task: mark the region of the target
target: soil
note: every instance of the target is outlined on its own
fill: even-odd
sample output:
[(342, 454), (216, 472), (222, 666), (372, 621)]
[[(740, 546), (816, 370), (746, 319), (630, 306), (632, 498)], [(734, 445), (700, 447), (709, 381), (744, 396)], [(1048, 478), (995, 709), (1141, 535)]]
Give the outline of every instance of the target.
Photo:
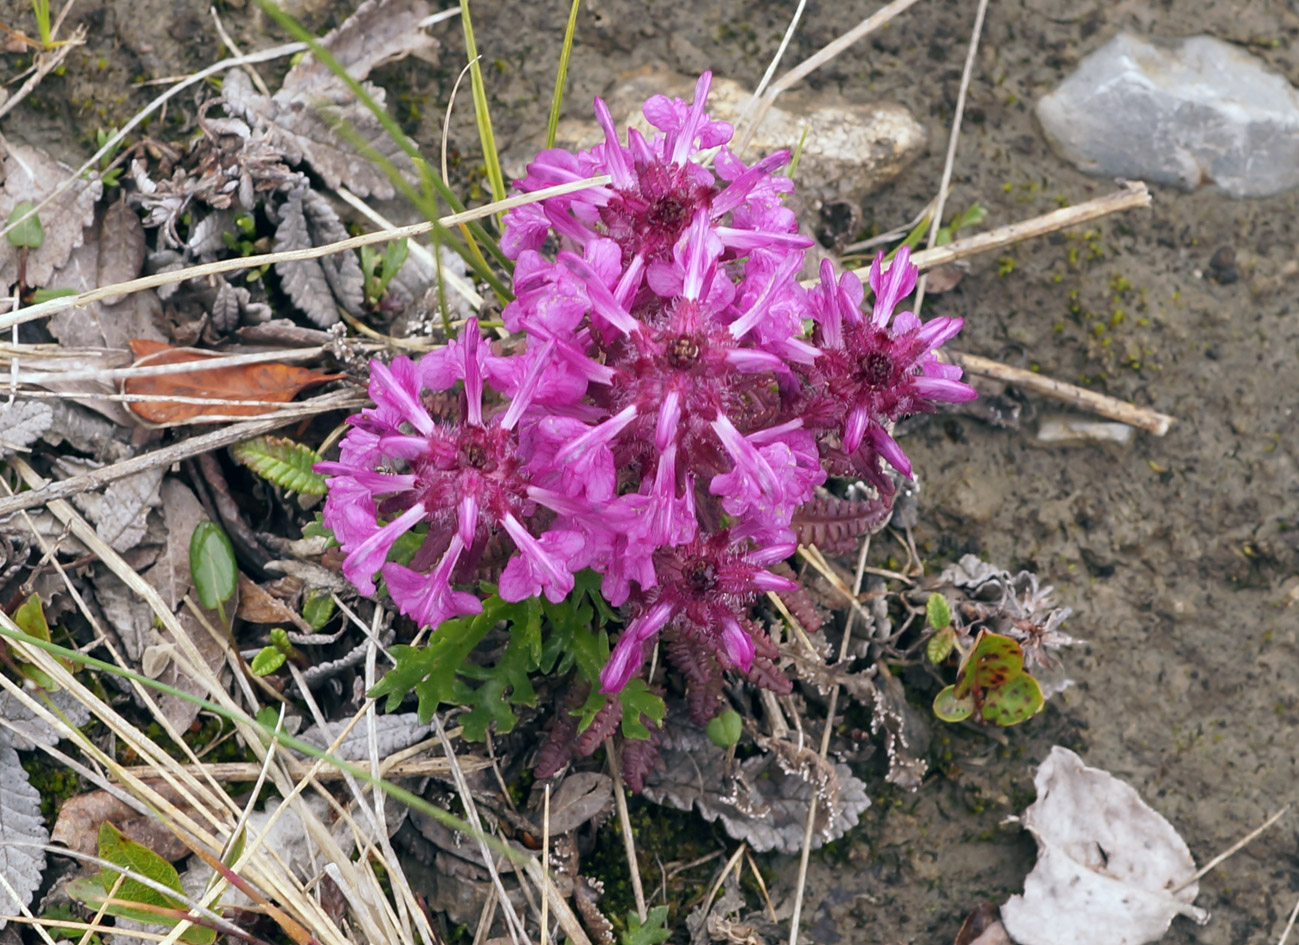
[[(1127, 781), (1180, 830), (1199, 862), (1205, 862), (1294, 797), (1299, 699), (1299, 452), (1294, 383), (1299, 324), (1296, 290), (1297, 194), (1250, 202), (1154, 187), (1154, 207), (973, 260), (956, 289), (927, 299), (927, 314), (965, 317), (959, 348), (1086, 385), (1174, 415), (1178, 421), (1162, 439), (1139, 433), (1129, 446), (1039, 444), (1031, 420), (1006, 430), (953, 414), (924, 423), (904, 444), (921, 474), (919, 548), (933, 562), (971, 551), (1010, 568), (1032, 567), (1075, 612), (1064, 629), (1087, 642), (1069, 660), (1075, 686), (999, 743), (977, 733), (935, 725), (937, 772), (914, 796), (884, 790), (849, 841), (813, 858), (805, 911), (805, 941), (948, 943), (977, 901), (1004, 902), (1033, 863), (1033, 842), (1004, 821), (1032, 797), (1032, 770), (1057, 742)], [(1032, 104), (1120, 29), (1169, 38), (1203, 32), (1239, 43), (1298, 82), (1299, 15), (1292, 3), (1212, 0), (1003, 0), (990, 6), (947, 207), (986, 206), (987, 227), (1025, 218), (1111, 190), (1112, 183), (1082, 175), (1051, 152), (1033, 117)], [(97, 127), (119, 124), (157, 91), (130, 87), (132, 80), (187, 73), (221, 57), (206, 0), (81, 0), (69, 22), (88, 26), (87, 46), (4, 121), (4, 134), (27, 138), (79, 163)], [(760, 78), (795, 6), (793, 2), (591, 0), (582, 7), (570, 76), (567, 113), (577, 116), (624, 71), (653, 62), (690, 75), (707, 68), (751, 86)], [(806, 85), (859, 101), (905, 104), (930, 129), (928, 152), (859, 208), (867, 235), (910, 221), (937, 188), (975, 5), (934, 0), (919, 4), (812, 76)], [(495, 127), (505, 151), (543, 126), (568, 4), (474, 1), (474, 26), (487, 68)], [(1204, 930), (1177, 918), (1166, 943), (1275, 941), (1299, 889), (1295, 814), (1206, 876), (1198, 902), (1214, 914)], [(416, 137), (432, 151), (464, 45), (455, 20), (436, 28), (444, 44), (442, 67), (403, 63), (378, 76)], [(872, 3), (811, 4), (785, 62), (800, 61), (877, 7)], [(246, 50), (282, 41), (252, 4), (230, 0), (219, 7), (226, 26)], [(472, 167), (477, 140), (463, 89), (451, 150)], [(352, 5), (316, 2), (293, 5), (314, 30), (332, 26)], [(791, 895), (796, 862), (770, 859), (777, 902)], [(194, 107), (183, 95), (155, 127), (161, 138), (181, 127)], [(26, 29), (31, 11), (24, 1), (0, 2), (0, 21)], [(900, 546), (880, 537), (874, 563), (900, 553)], [(1054, 412), (1053, 403), (1030, 397), (1026, 411)]]

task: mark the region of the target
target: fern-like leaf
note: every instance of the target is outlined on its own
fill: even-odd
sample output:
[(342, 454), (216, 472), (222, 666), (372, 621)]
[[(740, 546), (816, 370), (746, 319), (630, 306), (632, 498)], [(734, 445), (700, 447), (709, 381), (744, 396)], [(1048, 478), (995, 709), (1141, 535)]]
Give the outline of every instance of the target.
[(886, 499), (850, 500), (831, 496), (815, 497), (802, 505), (795, 513), (791, 523), (800, 543), (807, 545), (815, 544), (823, 551), (831, 553), (845, 553), (853, 551), (862, 536), (879, 528), (887, 521), (891, 511), (891, 502)]
[(325, 479), (311, 468), (322, 459), (315, 451), (304, 445), (285, 438), (269, 436), (261, 436), (237, 444), (231, 448), (231, 454), (236, 460), (264, 478), (286, 489), (306, 495), (323, 495), (326, 490)]

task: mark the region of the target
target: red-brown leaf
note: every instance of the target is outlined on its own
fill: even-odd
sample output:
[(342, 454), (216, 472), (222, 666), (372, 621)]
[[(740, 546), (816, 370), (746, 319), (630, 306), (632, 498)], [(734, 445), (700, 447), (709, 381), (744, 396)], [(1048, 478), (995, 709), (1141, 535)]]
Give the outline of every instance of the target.
[(302, 389), (342, 377), (282, 363), (272, 362), (210, 368), (202, 368), (196, 363), (223, 356), (217, 353), (174, 347), (152, 340), (136, 339), (129, 342), (136, 357), (135, 366), (152, 366), (196, 361), (194, 370), (181, 374), (150, 376), (127, 379), (123, 388), (125, 394), (168, 395), (219, 400), (263, 401), (265, 405), (209, 405), (155, 400), (128, 403), (129, 408), (146, 422), (160, 424), (184, 421), (206, 416), (257, 416), (274, 411), (275, 405), (290, 402)]

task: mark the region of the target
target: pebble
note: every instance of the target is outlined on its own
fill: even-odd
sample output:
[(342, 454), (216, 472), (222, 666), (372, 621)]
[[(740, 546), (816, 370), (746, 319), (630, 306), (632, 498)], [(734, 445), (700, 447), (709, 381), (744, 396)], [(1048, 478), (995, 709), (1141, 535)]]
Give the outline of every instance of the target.
[[(854, 203), (895, 178), (923, 152), (927, 143), (927, 130), (904, 106), (890, 103), (856, 104), (830, 92), (795, 89), (780, 95), (743, 152), (747, 163), (781, 148), (794, 151), (808, 128), (796, 176), (804, 200), (810, 194), (825, 205), (840, 202)], [(647, 97), (659, 93), (691, 101), (696, 78), (655, 66), (647, 66), (623, 76), (604, 98), (621, 133), (629, 124), (644, 133), (653, 132), (640, 110)], [(753, 90), (735, 81), (715, 75), (708, 100), (708, 112), (712, 118), (736, 123)], [(557, 130), (557, 142), (562, 148), (588, 148), (603, 139), (600, 130), (588, 110), (582, 117), (562, 120)], [(507, 163), (507, 170), (520, 177), (530, 155)]]
[(1299, 185), (1299, 92), (1288, 80), (1245, 51), (1210, 36), (1196, 36), (1173, 43), (1153, 42), (1123, 32), (1084, 59), (1074, 74), (1038, 102), (1037, 113), (1049, 141), (1067, 159), (1086, 172), (1108, 177), (1124, 177), (1177, 186), (1188, 191), (1209, 185), (1232, 197), (1267, 197)]

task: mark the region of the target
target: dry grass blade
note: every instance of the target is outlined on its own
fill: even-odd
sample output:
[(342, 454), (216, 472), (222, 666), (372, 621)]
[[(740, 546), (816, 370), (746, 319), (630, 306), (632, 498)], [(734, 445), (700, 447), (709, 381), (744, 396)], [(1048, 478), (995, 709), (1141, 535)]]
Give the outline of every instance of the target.
[[(72, 296), (56, 298), (0, 316), (0, 329), (20, 324), (58, 312), (81, 307), (115, 296), (124, 295), (220, 273), (229, 272), (286, 262), (314, 259), (368, 245), (421, 235), (433, 231), (435, 222), (424, 222), (359, 236), (310, 248), (233, 258), (157, 274), (98, 288)], [(609, 183), (611, 179), (607, 174), (512, 197), (442, 218), (435, 224), (451, 227), (552, 197), (579, 191)]]
[[(806, 885), (807, 870), (810, 860), (811, 842), (817, 807), (817, 796), (814, 792), (810, 799), (796, 883), (793, 912), (791, 918), (789, 945), (797, 945), (802, 908)], [(840, 688), (837, 684), (831, 688), (828, 704), (826, 721), (823, 729), (819, 753), (822, 760), (827, 757)], [(860, 594), (870, 543), (869, 534), (863, 541), (859, 552), (852, 594), (853, 600)], [(852, 635), (856, 610), (850, 610), (845, 625), (839, 656), (840, 663), (846, 658)]]
[[(936, 198), (936, 203), (926, 242), (926, 246), (934, 246), (940, 228), (955, 161), (967, 95), (982, 31), (988, 0), (979, 0), (960, 83), (941, 180)], [(922, 275), (917, 284), (913, 310), (917, 315), (921, 312), (924, 298), (926, 278)]]
[(838, 37), (815, 54), (789, 70), (771, 84), (769, 89), (759, 102), (756, 113), (736, 140), (733, 149), (736, 154), (741, 154), (779, 95), (785, 90), (914, 4), (918, 0), (895, 0), (860, 22), (857, 26)]
[(626, 798), (626, 793), (616, 746), (610, 738), (604, 742), (611, 774), (614, 781), (614, 794), (637, 911), (641, 921), (646, 921), (647, 913), (645, 897), (637, 859), (635, 843)]

